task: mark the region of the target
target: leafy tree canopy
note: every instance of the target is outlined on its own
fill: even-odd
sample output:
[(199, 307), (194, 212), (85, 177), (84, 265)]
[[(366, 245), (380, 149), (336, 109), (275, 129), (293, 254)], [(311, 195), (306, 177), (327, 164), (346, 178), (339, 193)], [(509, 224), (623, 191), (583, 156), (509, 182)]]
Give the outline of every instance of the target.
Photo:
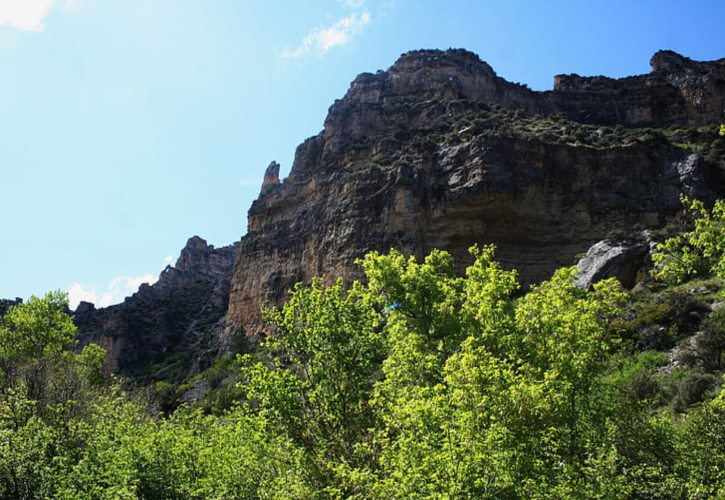
[(76, 328), (68, 313), (67, 293), (59, 292), (50, 292), (41, 298), (35, 296), (31, 297), (27, 303), (12, 307), (8, 313), (0, 319), (0, 355), (10, 357), (19, 356), (37, 358), (47, 355), (57, 354), (71, 346), (75, 341)]
[(706, 209), (702, 201), (683, 198), (683, 204), (695, 215), (694, 229), (668, 239), (657, 247), (657, 252), (653, 254), (655, 269), (653, 273), (654, 277), (670, 284), (676, 284), (695, 276), (711, 273), (725, 280), (725, 199), (717, 200), (710, 211)]

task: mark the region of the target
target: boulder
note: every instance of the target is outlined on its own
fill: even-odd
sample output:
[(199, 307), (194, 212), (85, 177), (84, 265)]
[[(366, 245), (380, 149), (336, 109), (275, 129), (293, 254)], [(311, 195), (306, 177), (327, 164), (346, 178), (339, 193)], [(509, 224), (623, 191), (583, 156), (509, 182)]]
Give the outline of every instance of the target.
[(649, 245), (635, 240), (611, 241), (603, 240), (594, 244), (587, 252), (585, 256), (578, 261), (577, 266), (579, 273), (574, 283), (579, 288), (589, 288), (601, 280), (612, 277), (617, 278), (624, 287), (631, 288), (635, 285), (636, 279), (640, 271), (646, 266), (649, 255)]

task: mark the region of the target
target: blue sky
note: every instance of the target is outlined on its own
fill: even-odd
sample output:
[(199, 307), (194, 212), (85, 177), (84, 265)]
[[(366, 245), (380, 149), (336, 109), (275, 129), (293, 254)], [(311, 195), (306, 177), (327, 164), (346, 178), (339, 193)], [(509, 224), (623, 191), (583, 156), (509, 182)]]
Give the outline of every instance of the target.
[(504, 78), (541, 90), (550, 89), (555, 73), (601, 74), (623, 76), (647, 72), (649, 58), (658, 49), (669, 48), (695, 59), (725, 58), (725, 1), (612, 1), (334, 0), (282, 1), (202, 0), (0, 0), (0, 297), (26, 297), (55, 289), (70, 290), (72, 303), (83, 298), (104, 305), (119, 301), (145, 280), (153, 280), (168, 262), (174, 262), (186, 240), (196, 233), (218, 247), (239, 239), (246, 230), (246, 212), (259, 191), (264, 170), (272, 159), (281, 162), (283, 176), (288, 172), (297, 144), (320, 131), (329, 105), (344, 94), (355, 75), (389, 67), (401, 53), (412, 49), (462, 47), (476, 52)]

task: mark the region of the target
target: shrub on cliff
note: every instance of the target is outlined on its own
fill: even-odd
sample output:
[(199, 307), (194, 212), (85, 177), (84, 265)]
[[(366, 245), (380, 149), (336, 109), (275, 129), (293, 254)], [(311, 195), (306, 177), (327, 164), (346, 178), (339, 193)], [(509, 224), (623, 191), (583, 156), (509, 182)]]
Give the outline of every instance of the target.
[(725, 200), (717, 200), (711, 211), (706, 209), (702, 201), (683, 198), (683, 203), (695, 218), (693, 229), (668, 239), (657, 247), (657, 251), (653, 256), (655, 267), (653, 274), (656, 278), (670, 284), (675, 284), (698, 275), (709, 274), (725, 279)]

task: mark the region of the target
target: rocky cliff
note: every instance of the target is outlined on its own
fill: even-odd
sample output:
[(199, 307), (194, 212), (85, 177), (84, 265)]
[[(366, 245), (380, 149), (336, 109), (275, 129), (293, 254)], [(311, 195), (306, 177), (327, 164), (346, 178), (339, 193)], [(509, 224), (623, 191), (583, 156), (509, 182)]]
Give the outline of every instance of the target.
[(23, 299), (18, 297), (15, 299), (0, 299), (0, 317), (5, 315), (12, 307), (23, 304)]
[[(356, 276), (355, 259), (369, 251), (395, 248), (420, 257), (435, 247), (451, 251), (463, 266), (468, 260), (467, 248), (474, 244), (496, 243), (498, 257), (507, 267), (519, 269), (525, 284), (546, 279), (556, 267), (575, 264), (576, 256), (605, 238), (663, 226), (680, 210), (681, 193), (711, 201), (724, 191), (725, 143), (716, 130), (725, 117), (725, 59), (700, 63), (666, 50), (653, 55), (651, 73), (619, 79), (558, 75), (552, 91), (536, 92), (498, 77), (490, 66), (466, 50), (407, 52), (388, 70), (356, 77), (345, 96), (330, 107), (322, 132), (299, 145), (289, 176), (281, 181), (276, 161), (267, 168), (260, 194), (249, 210), (247, 233), (237, 246), (216, 250), (193, 237), (174, 268), (165, 270), (157, 284), (145, 287), (123, 304), (99, 311), (85, 304), (75, 313), (83, 342), (96, 341), (109, 349), (113, 369), (161, 362), (182, 364), (187, 371), (204, 364), (203, 356), (188, 353), (226, 351), (239, 331), (253, 338), (265, 333), (259, 312), (262, 305), (280, 305), (293, 283), (317, 277)], [(615, 244), (593, 255), (592, 278), (604, 273), (617, 274), (603, 262), (608, 254), (623, 254)]]
[(189, 239), (175, 265), (166, 267), (154, 285), (143, 284), (137, 292), (120, 304), (97, 310), (92, 303), (82, 302), (75, 311), (74, 320), (78, 327), (81, 345), (92, 342), (103, 346), (108, 352), (108, 369), (115, 371), (121, 369), (133, 373), (147, 372), (149, 367), (168, 373), (153, 373), (161, 378), (193, 373), (206, 364), (216, 354), (215, 343), (227, 309), (232, 271), (237, 255), (238, 243), (217, 249), (196, 236)]
[(560, 113), (574, 120), (590, 123), (613, 125), (619, 124), (642, 127), (664, 127), (676, 125), (700, 125), (722, 121), (725, 107), (725, 59), (709, 62), (697, 62), (671, 51), (659, 51), (649, 60), (652, 70), (649, 74), (616, 79), (601, 76), (593, 77), (581, 77), (577, 75), (560, 75), (555, 78), (553, 92), (541, 93), (542, 109), (545, 113)]
[[(332, 104), (322, 132), (299, 145), (289, 177), (282, 182), (265, 178), (265, 186), (249, 211), (248, 232), (242, 240), (233, 278), (227, 320), (230, 328), (243, 327), (248, 335), (260, 334), (259, 306), (280, 303), (293, 283), (316, 276), (355, 275), (354, 260), (370, 250), (398, 249), (420, 256), (435, 248), (447, 249), (465, 264), (470, 245), (496, 243), (498, 258), (508, 267), (519, 269), (526, 284), (547, 278), (556, 267), (575, 263), (575, 256), (618, 229), (642, 229), (661, 226), (680, 209), (680, 193), (711, 200), (723, 189), (717, 154), (709, 164), (690, 142), (694, 127), (724, 120), (725, 60), (698, 63), (669, 51), (659, 52), (652, 59), (652, 73), (617, 80), (604, 77), (557, 76), (553, 92), (535, 92), (504, 80), (474, 54), (462, 50), (424, 51), (406, 53), (389, 70), (357, 76), (344, 98)], [(701, 141), (722, 149), (714, 128), (700, 127)], [(670, 129), (644, 131), (643, 126)]]

